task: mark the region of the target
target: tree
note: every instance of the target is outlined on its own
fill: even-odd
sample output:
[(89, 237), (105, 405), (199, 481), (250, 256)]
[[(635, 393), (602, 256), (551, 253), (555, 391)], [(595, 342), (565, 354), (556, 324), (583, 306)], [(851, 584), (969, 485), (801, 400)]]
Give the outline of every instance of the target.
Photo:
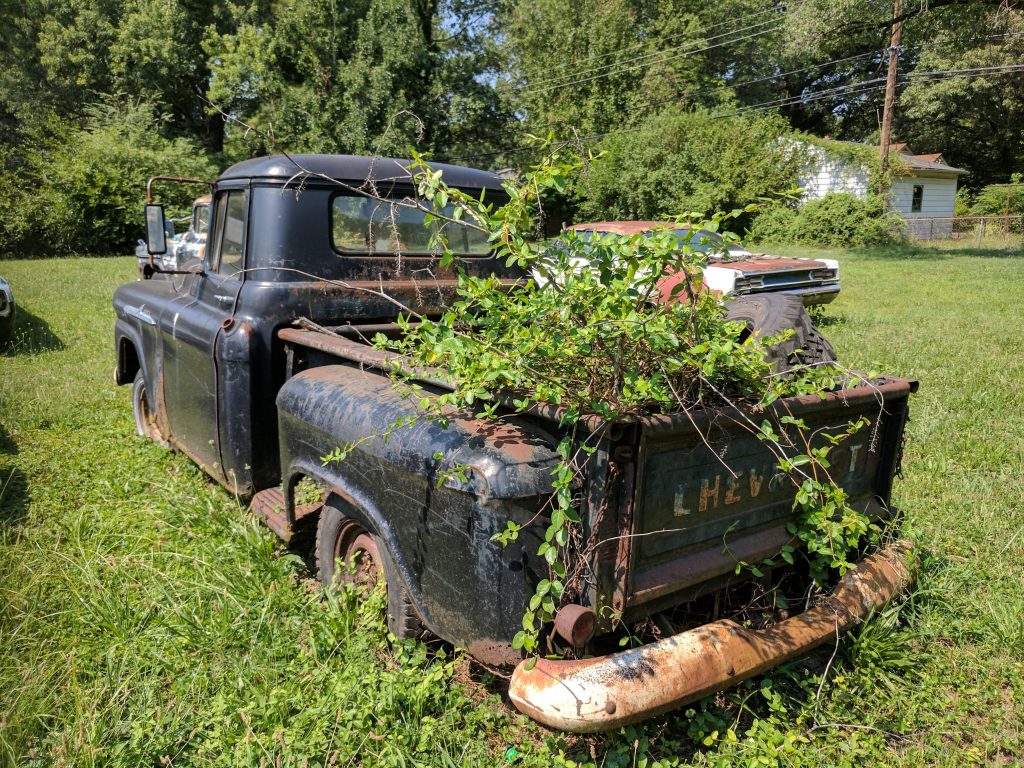
[[(0, 173), (0, 252), (56, 254), (106, 253), (112, 250), (127, 251), (141, 233), (146, 178), (171, 170), (196, 178), (211, 178), (216, 175), (215, 166), (193, 141), (184, 138), (166, 139), (160, 133), (161, 118), (152, 105), (144, 102), (126, 103), (108, 101), (88, 108), (82, 126), (51, 116), (49, 132), (33, 132), (30, 141), (20, 148), (23, 157), (15, 172)], [(162, 201), (169, 205), (171, 215), (187, 212), (196, 188), (168, 187)]]
[[(733, 105), (732, 83), (764, 76), (773, 65), (783, 16), (774, 6), (748, 0), (729, 0), (711, 7), (700, 2), (646, 2), (635, 0), (528, 0), (508, 6), (502, 17), (507, 77), (502, 87), (514, 111), (523, 115), (526, 128), (538, 132), (593, 134), (636, 123), (666, 107), (727, 106)], [(754, 99), (758, 91), (747, 92)]]
[(769, 115), (747, 118), (721, 118), (708, 111), (679, 112), (669, 110), (644, 122), (638, 129), (611, 134), (599, 147), (607, 153), (593, 162), (586, 177), (576, 186), (581, 199), (580, 215), (585, 218), (657, 219), (690, 211), (705, 213), (738, 208), (795, 186), (805, 159), (795, 144), (784, 140), (789, 128), (780, 117)]
[(11, 80), (18, 80), (19, 86), (5, 89), (8, 99), (25, 100), (27, 88), (33, 90), (31, 101), (43, 103), (63, 116), (80, 117), (83, 106), (103, 95), (128, 94), (158, 103), (173, 118), (164, 129), (175, 135), (199, 138), (210, 152), (219, 152), (223, 141), (223, 118), (207, 109), (210, 69), (201, 44), (209, 28), (224, 30), (234, 20), (222, 3), (191, 0), (160, 2), (153, 0), (55, 0), (46, 3), (28, 2), (15, 14), (14, 25), (20, 32)]
[(447, 152), (476, 148), (510, 122), (486, 76), (497, 62), (487, 36), (467, 22), (475, 16), (490, 13), (487, 2), (453, 2), (449, 0), (362, 0), (344, 5), (332, 0), (296, 0), (276, 6), (268, 19), (245, 9), (239, 10), (236, 31), (207, 38), (206, 49), (214, 64), (212, 95), (221, 108), (239, 121), (231, 131), (239, 153), (267, 150), (272, 146), (296, 151), (406, 154), (410, 146)]
[[(975, 185), (1005, 178), (1024, 161), (1021, 130), (1024, 95), (1019, 72), (956, 74), (953, 70), (1020, 64), (1024, 60), (1021, 36), (1024, 31), (1024, 11), (994, 0), (940, 0), (927, 3), (905, 3), (901, 18), (905, 19), (900, 57), (900, 80), (894, 119), (894, 140), (907, 143), (917, 152), (942, 152), (947, 161), (973, 172), (968, 182)], [(887, 44), (893, 4), (883, 0), (859, 0), (839, 3), (832, 0), (807, 0), (794, 8), (789, 27), (787, 54), (797, 61), (863, 56), (856, 60), (839, 64), (839, 75), (814, 87), (799, 82), (789, 92), (793, 95), (835, 87), (832, 96), (810, 103), (798, 102), (784, 112), (794, 126), (819, 135), (827, 133), (843, 138), (876, 140), (881, 98), (879, 61)]]

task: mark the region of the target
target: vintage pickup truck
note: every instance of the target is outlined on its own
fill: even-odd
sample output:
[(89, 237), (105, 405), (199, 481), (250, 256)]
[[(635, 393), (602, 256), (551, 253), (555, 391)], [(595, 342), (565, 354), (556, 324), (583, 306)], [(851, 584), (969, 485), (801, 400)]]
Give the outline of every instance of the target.
[[(456, 277), (437, 263), (420, 210), (397, 204), (416, 190), (404, 160), (303, 155), (253, 159), (231, 167), (214, 183), (209, 240), (201, 265), (174, 280), (143, 280), (119, 287), (115, 295), (116, 383), (130, 385), (138, 432), (189, 454), (208, 474), (244, 499), (285, 540), (314, 531), (318, 578), (353, 577), (337, 564), (352, 561), (386, 583), (390, 628), (399, 638), (427, 631), (462, 648), (485, 665), (514, 669), (509, 694), (516, 706), (543, 723), (570, 731), (596, 731), (640, 719), (722, 689), (828, 640), (897, 593), (909, 581), (906, 547), (894, 543), (859, 562), (827, 596), (793, 616), (742, 624), (730, 619), (725, 587), (752, 576), (736, 562), (756, 563), (789, 542), (794, 490), (768, 451), (733, 418), (711, 412), (641, 419), (607, 428), (577, 492), (586, 573), (571, 603), (561, 606), (545, 642), (564, 658), (528, 663), (511, 642), (546, 564), (536, 553), (548, 521), (536, 514), (549, 494), (560, 429), (554, 406), (495, 423), (456, 413), (445, 425), (426, 420), (382, 438), (360, 442), (343, 462), (322, 461), (332, 450), (378, 433), (419, 406), (393, 387), (388, 373), (397, 362), (365, 341), (374, 333), (399, 334), (398, 303), (430, 317), (452, 299)], [(886, 519), (914, 382), (886, 378), (825, 396), (789, 399), (756, 416), (776, 420), (783, 412), (802, 416), (812, 428), (839, 427), (863, 415), (873, 424), (833, 456), (833, 470), (858, 508)], [(451, 244), (465, 272), (513, 281), (524, 276), (494, 256), (485, 238), (467, 228), (452, 233)], [(437, 164), (447, 184), (500, 202), (505, 193), (498, 178), (483, 171)], [(604, 641), (618, 621), (657, 627), (646, 643), (625, 650)], [(491, 540), (510, 519), (525, 526), (517, 541), (504, 548)], [(444, 376), (414, 371), (428, 392), (444, 391)], [(162, 210), (150, 214), (153, 248), (160, 250)], [(756, 581), (758, 587), (789, 572), (778, 567)], [(705, 611), (695, 630), (689, 608)], [(446, 473), (453, 466), (469, 467), (468, 473)]]

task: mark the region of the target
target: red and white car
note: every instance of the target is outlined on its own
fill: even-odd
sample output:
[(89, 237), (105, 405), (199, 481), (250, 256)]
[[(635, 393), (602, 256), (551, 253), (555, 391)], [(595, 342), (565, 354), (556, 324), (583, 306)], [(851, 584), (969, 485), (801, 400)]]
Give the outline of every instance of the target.
[[(723, 241), (720, 235), (706, 231), (694, 233), (671, 222), (657, 221), (602, 221), (572, 225), (567, 229), (582, 233), (592, 232), (601, 234), (634, 235), (673, 229), (693, 250), (709, 252), (709, 262), (704, 271), (703, 282), (707, 288), (725, 295), (739, 296), (770, 292), (798, 295), (806, 307), (832, 302), (840, 291), (839, 263), (834, 259), (822, 259), (786, 258), (751, 252), (736, 245), (730, 245), (723, 250)], [(671, 276), (666, 281), (666, 289), (671, 288)]]

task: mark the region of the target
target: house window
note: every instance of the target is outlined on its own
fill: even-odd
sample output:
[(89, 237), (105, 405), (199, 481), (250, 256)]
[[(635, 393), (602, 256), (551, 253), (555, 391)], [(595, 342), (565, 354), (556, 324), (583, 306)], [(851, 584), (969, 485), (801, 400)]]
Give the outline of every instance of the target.
[(912, 212), (921, 212), (923, 199), (923, 185), (914, 185), (913, 187), (911, 209)]

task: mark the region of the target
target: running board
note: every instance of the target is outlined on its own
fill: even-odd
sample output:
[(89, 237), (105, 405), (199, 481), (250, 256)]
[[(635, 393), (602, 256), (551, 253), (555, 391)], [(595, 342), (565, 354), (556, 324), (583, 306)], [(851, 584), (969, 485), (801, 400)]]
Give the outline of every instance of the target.
[(259, 518), (286, 543), (290, 541), (295, 533), (295, 527), (301, 525), (303, 519), (319, 511), (324, 502), (297, 505), (295, 509), (295, 525), (289, 525), (286, 513), (286, 507), (283, 493), (280, 487), (272, 487), (256, 493), (250, 504), (250, 510)]

